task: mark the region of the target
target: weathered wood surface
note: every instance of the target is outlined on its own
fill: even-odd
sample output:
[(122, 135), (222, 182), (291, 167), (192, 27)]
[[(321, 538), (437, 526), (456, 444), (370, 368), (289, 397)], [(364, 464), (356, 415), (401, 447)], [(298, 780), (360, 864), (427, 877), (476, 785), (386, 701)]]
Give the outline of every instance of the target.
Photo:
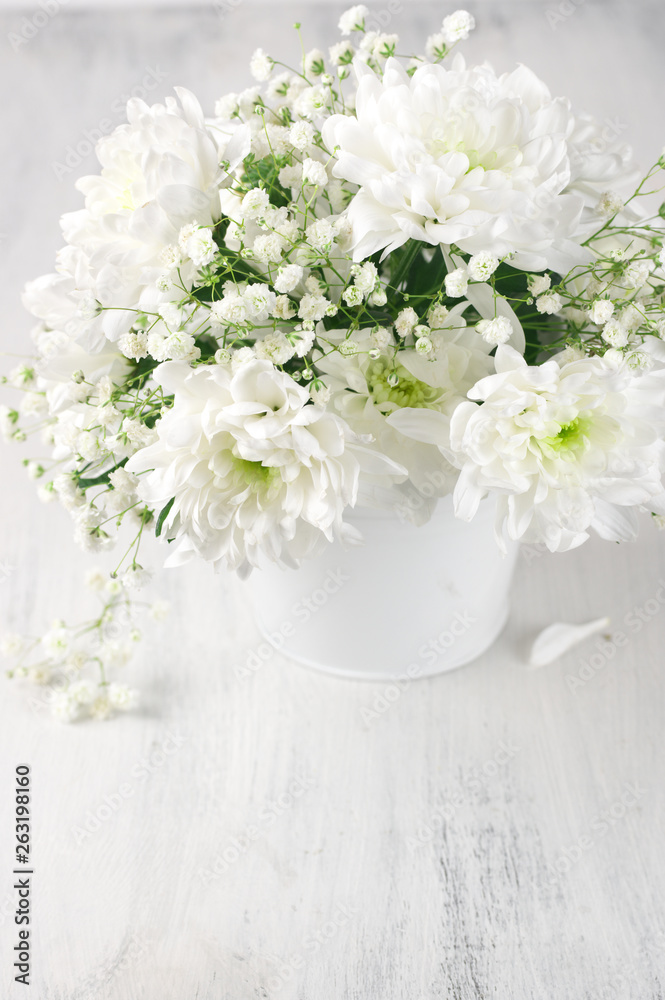
[[(175, 610), (136, 672), (145, 696), (142, 711), (109, 724), (62, 727), (30, 709), (21, 691), (5, 683), (0, 706), (0, 984), (3, 999), (28, 994), (11, 982), (11, 778), (17, 762), (33, 765), (35, 848), (33, 997), (43, 1000), (348, 1000), (605, 1000), (651, 1000), (665, 995), (663, 729), (665, 684), (663, 678), (665, 539), (647, 526), (639, 544), (623, 547), (594, 542), (568, 556), (522, 556), (511, 624), (492, 652), (465, 670), (395, 691), (318, 676), (275, 658), (244, 680), (234, 671), (258, 640), (237, 582), (196, 567), (165, 579)], [(174, 84), (187, 84), (209, 101), (233, 88), (254, 45), (293, 50), (290, 24), (306, 18), (311, 41), (322, 43), (344, 4), (257, 4), (245, 0), (221, 22), (208, 10), (87, 15), (63, 9), (16, 54), (4, 39), (24, 15), (6, 13), (0, 23), (2, 93), (0, 247), (3, 313), (1, 349), (24, 350), (29, 325), (17, 297), (23, 280), (49, 269), (58, 238), (56, 215), (79, 204), (70, 182), (93, 167), (90, 155), (60, 182), (53, 167), (105, 117), (119, 119), (116, 102), (152, 70), (164, 77), (152, 93), (159, 97)], [(633, 142), (647, 161), (664, 143), (662, 51), (665, 33), (660, 3), (588, 3), (550, 28), (546, 15), (557, 3), (475, 4), (482, 26), (468, 46), (469, 57), (489, 56), (503, 67), (522, 59), (538, 70), (556, 92), (570, 93)], [(32, 629), (77, 607), (83, 558), (72, 549), (67, 515), (38, 503), (14, 455), (4, 449), (0, 494), (1, 628)], [(587, 620), (609, 613), (628, 643), (599, 653), (593, 641), (550, 668), (528, 672), (524, 654), (538, 629), (555, 620)], [(408, 2), (392, 22), (412, 46), (417, 32), (436, 29), (442, 5)], [(87, 837), (76, 832), (94, 817), (102, 819)]]

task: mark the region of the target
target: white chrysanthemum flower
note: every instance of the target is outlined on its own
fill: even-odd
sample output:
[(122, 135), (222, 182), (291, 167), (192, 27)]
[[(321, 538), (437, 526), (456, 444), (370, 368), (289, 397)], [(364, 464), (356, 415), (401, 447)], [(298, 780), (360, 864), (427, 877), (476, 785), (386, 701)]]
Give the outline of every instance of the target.
[(373, 437), (377, 450), (408, 469), (409, 484), (394, 486), (384, 500), (390, 506), (401, 508), (405, 499), (405, 491), (422, 490), (421, 502), (412, 510), (404, 508), (408, 516), (419, 522), (427, 520), (432, 510), (431, 498), (452, 492), (456, 473), (434, 446), (416, 444), (402, 429), (422, 420), (428, 425), (433, 415), (446, 421), (477, 379), (488, 373), (492, 366), (487, 349), (472, 329), (467, 331), (462, 314), (466, 304), (451, 310), (449, 336), (438, 345), (434, 354), (423, 354), (415, 348), (401, 349), (396, 355), (390, 332), (383, 328), (357, 331), (351, 347), (344, 330), (327, 332), (326, 339), (339, 344), (338, 349), (317, 360), (316, 364), (332, 394), (331, 404), (356, 433)]
[(365, 21), (369, 14), (369, 9), (364, 5), (355, 5), (342, 14), (338, 23), (339, 29), (344, 36), (349, 35), (355, 31), (365, 31)]
[(263, 558), (292, 565), (343, 530), (343, 508), (356, 502), (361, 466), (371, 458), (371, 471), (396, 477), (402, 470), (353, 442), (349, 428), (337, 417), (309, 404), (309, 393), (266, 361), (252, 360), (230, 372), (225, 366), (200, 367), (192, 372), (186, 365), (168, 364), (156, 370), (155, 380), (175, 398), (174, 406), (157, 424), (158, 442), (129, 459), (129, 471), (147, 473), (140, 478), (139, 492), (142, 499), (159, 511), (173, 501), (164, 523), (163, 535), (177, 539), (168, 564), (180, 564), (195, 555), (246, 573)]
[(443, 450), (461, 470), (455, 493), (456, 516), (469, 521), (488, 492), (498, 497), (500, 524), (510, 538), (545, 543), (551, 551), (565, 551), (584, 542), (591, 527), (605, 539), (622, 540), (636, 535), (638, 507), (665, 512), (665, 497), (661, 480), (665, 429), (665, 369), (645, 374), (635, 372), (619, 357), (589, 357), (559, 365), (556, 359), (531, 368), (516, 350), (502, 345), (497, 350), (496, 373), (480, 381), (468, 394), (473, 401), (459, 404), (450, 421), (450, 447)]
[[(220, 218), (219, 190), (231, 182), (219, 162), (226, 159), (234, 170), (249, 150), (249, 127), (240, 122), (210, 130), (195, 98), (189, 91), (177, 89), (179, 102), (172, 98), (150, 107), (137, 98), (129, 101), (127, 108), (128, 122), (100, 140), (95, 148), (102, 167), (100, 175), (81, 178), (76, 185), (85, 196), (85, 209), (65, 215), (61, 223), (68, 246), (58, 256), (60, 274), (50, 277), (50, 296), (43, 283), (31, 283), (26, 290), (25, 304), (51, 327), (86, 337), (86, 345), (99, 346), (105, 337), (114, 342), (132, 327), (137, 307), (151, 309), (169, 293), (159, 293), (155, 283), (164, 270), (163, 252), (176, 245), (182, 226), (209, 227)], [(82, 296), (95, 298), (105, 309), (92, 319), (83, 319), (77, 312)], [(198, 266), (188, 259), (181, 269), (181, 277), (187, 288), (192, 286)]]
[(564, 272), (590, 256), (579, 244), (579, 225), (584, 206), (583, 196), (565, 192), (571, 176), (567, 138), (574, 124), (567, 101), (553, 100), (544, 84), (525, 66), (498, 78), (487, 64), (467, 69), (461, 56), (456, 56), (450, 67), (426, 64), (410, 77), (397, 60), (389, 60), (382, 78), (360, 63), (355, 64), (359, 78), (355, 115), (333, 115), (323, 124), (322, 135), (328, 150), (337, 150), (333, 173), (361, 187), (348, 209), (354, 231), (354, 258), (359, 261), (382, 249), (386, 255), (412, 238), (434, 245), (456, 245), (461, 251), (476, 254), (485, 251), (501, 258), (513, 252), (516, 266), (538, 270), (549, 266)]

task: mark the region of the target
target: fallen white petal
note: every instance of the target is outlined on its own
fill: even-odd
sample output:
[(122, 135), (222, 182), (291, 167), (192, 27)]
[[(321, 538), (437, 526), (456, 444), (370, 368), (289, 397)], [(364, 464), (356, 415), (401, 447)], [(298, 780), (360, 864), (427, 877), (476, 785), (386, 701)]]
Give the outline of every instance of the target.
[(537, 637), (532, 648), (529, 661), (531, 667), (536, 668), (544, 666), (553, 662), (585, 639), (598, 633), (609, 627), (610, 619), (606, 617), (584, 624), (556, 623), (544, 629)]

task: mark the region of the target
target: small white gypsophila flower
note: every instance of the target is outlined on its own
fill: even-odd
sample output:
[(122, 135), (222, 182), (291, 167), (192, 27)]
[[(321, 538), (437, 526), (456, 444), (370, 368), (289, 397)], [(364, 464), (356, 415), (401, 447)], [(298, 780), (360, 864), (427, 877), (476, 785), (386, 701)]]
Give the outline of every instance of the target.
[(290, 292), (297, 286), (302, 279), (304, 272), (303, 268), (299, 265), (295, 264), (288, 264), (280, 269), (273, 283), (275, 290), (281, 294)]
[(276, 319), (287, 320), (294, 318), (297, 310), (293, 302), (288, 297), (285, 293), (281, 295), (277, 296), (271, 315)]
[(284, 250), (286, 246), (286, 241), (277, 233), (269, 233), (256, 237), (252, 248), (255, 259), (263, 263), (279, 263), (282, 259)]
[(148, 612), (152, 620), (159, 622), (167, 620), (169, 616), (171, 609), (170, 603), (159, 598), (150, 605)]
[(342, 14), (338, 23), (339, 29), (344, 36), (350, 35), (354, 31), (365, 31), (365, 20), (369, 14), (369, 9), (364, 5), (354, 5)]
[(363, 297), (367, 297), (374, 289), (378, 280), (378, 272), (376, 266), (370, 262), (366, 262), (361, 265), (355, 263), (350, 270), (353, 276), (355, 285), (360, 291)]
[(465, 268), (459, 267), (445, 276), (445, 286), (446, 292), (450, 297), (455, 298), (463, 297), (466, 293), (468, 286), (468, 275)]
[(408, 307), (400, 311), (395, 321), (395, 329), (400, 337), (405, 337), (412, 332), (418, 323), (418, 315), (412, 307)]
[(372, 42), (371, 49), (371, 53), (375, 60), (391, 58), (394, 54), (399, 41), (399, 34), (377, 33)]
[(79, 705), (89, 705), (94, 699), (98, 689), (96, 684), (87, 679), (83, 678), (70, 684), (66, 692), (70, 698)]
[(330, 61), (334, 66), (347, 65), (352, 62), (355, 52), (352, 44), (347, 41), (342, 41), (329, 48), (329, 57)]
[(551, 277), (547, 274), (540, 275), (538, 274), (532, 274), (527, 276), (527, 283), (528, 289), (532, 296), (538, 297), (550, 289), (551, 285)]
[(99, 592), (103, 591), (106, 585), (108, 578), (108, 574), (98, 568), (94, 568), (87, 572), (85, 578), (85, 585), (94, 591)]
[(304, 69), (305, 75), (309, 77), (314, 76), (320, 76), (325, 70), (325, 57), (323, 52), (318, 49), (313, 49), (306, 53), (304, 60)]
[(92, 718), (98, 721), (105, 721), (109, 719), (112, 713), (112, 708), (108, 696), (104, 694), (101, 694), (95, 699), (90, 706), (89, 710)]
[[(175, 270), (182, 262), (182, 255), (181, 248), (175, 244), (169, 244), (161, 250), (159, 257), (159, 263), (167, 270)], [(188, 229), (186, 239), (192, 234), (190, 229)]]
[(16, 633), (7, 633), (0, 638), (0, 653), (6, 657), (14, 657), (20, 655), (23, 650), (25, 645), (25, 641), (23, 637)]
[(430, 337), (425, 335), (420, 337), (416, 340), (415, 347), (416, 351), (420, 354), (427, 356), (433, 352), (434, 346)]
[(233, 116), (238, 107), (238, 93), (230, 93), (218, 99), (214, 107), (214, 112), (216, 117), (227, 120)]
[(614, 312), (614, 304), (611, 300), (605, 299), (596, 299), (589, 310), (589, 318), (594, 324), (602, 326), (610, 320)]
[(563, 300), (559, 294), (555, 292), (550, 292), (539, 296), (536, 301), (536, 308), (539, 313), (553, 315), (559, 312), (563, 306)]
[(270, 56), (261, 48), (257, 48), (253, 54), (250, 63), (250, 70), (254, 79), (260, 82), (264, 82), (268, 80), (273, 70), (274, 62)]
[(507, 343), (514, 331), (511, 321), (505, 317), (499, 316), (490, 319), (486, 319), (482, 320), (476, 325), (476, 329), (487, 343), (494, 345), (503, 344)]
[(602, 339), (612, 347), (617, 348), (621, 348), (627, 345), (629, 336), (628, 332), (624, 326), (616, 319), (610, 319), (603, 328), (601, 335)]
[(384, 350), (393, 344), (393, 337), (390, 330), (382, 326), (378, 326), (372, 330), (370, 337), (370, 341), (373, 348), (380, 350)]
[(498, 267), (500, 262), (498, 258), (489, 252), (481, 252), (472, 256), (467, 265), (468, 276), (475, 281), (485, 282), (495, 272)]
[(382, 287), (377, 287), (369, 294), (368, 301), (371, 306), (382, 308), (387, 302), (387, 291)]
[(57, 624), (42, 637), (41, 644), (44, 652), (48, 659), (56, 663), (63, 662), (67, 655), (71, 647), (72, 637), (70, 631), (61, 624)]
[(305, 151), (312, 145), (315, 134), (315, 130), (311, 123), (306, 121), (297, 121), (291, 127), (289, 131), (289, 138), (294, 147), (300, 151)]
[(612, 217), (622, 210), (624, 206), (623, 200), (616, 192), (610, 191), (606, 191), (600, 196), (597, 207), (598, 214), (607, 218)]
[(301, 358), (308, 354), (314, 345), (315, 334), (314, 330), (310, 330), (302, 328), (294, 331), (295, 334), (298, 339), (295, 345), (295, 353), (297, 357)]
[(68, 690), (53, 692), (50, 699), (51, 714), (57, 720), (61, 722), (72, 722), (79, 717), (80, 710), (80, 706), (77, 700)]
[(307, 293), (302, 298), (299, 306), (298, 315), (301, 320), (317, 322), (323, 319), (326, 315), (331, 302), (324, 296)]
[(126, 358), (130, 358), (134, 361), (141, 361), (142, 358), (148, 358), (148, 335), (141, 330), (139, 333), (123, 333), (122, 337), (118, 340), (118, 346), (120, 350)]
[(150, 583), (152, 576), (151, 572), (145, 569), (138, 564), (134, 564), (127, 569), (122, 576), (121, 580), (123, 587), (129, 590), (135, 590), (142, 589)]
[(442, 329), (449, 314), (448, 308), (444, 305), (440, 303), (431, 307), (428, 313), (428, 321), (429, 325), (432, 330)]
[(461, 40), (466, 40), (469, 36), (470, 32), (475, 28), (475, 19), (467, 10), (460, 9), (449, 15), (444, 18), (442, 26), (442, 32), (448, 45), (452, 45)]
[(303, 162), (303, 181), (314, 186), (319, 186), (323, 187), (327, 184), (328, 178), (327, 172), (325, 166), (320, 162), (307, 157)]
[(267, 336), (262, 340), (256, 342), (254, 349), (255, 358), (271, 361), (275, 365), (283, 365), (295, 355), (295, 348), (282, 332), (276, 332)]
[(642, 288), (648, 282), (652, 269), (652, 265), (650, 261), (646, 260), (637, 260), (630, 263), (624, 272), (623, 279), (628, 287), (636, 289)]
[(257, 323), (265, 320), (270, 316), (276, 300), (276, 295), (264, 284), (258, 283), (253, 283), (246, 288), (243, 293), (243, 298), (246, 304), (248, 316)]
[(212, 304), (210, 312), (210, 321), (214, 326), (243, 325), (247, 320), (248, 311), (246, 302), (242, 296), (236, 292), (229, 294), (225, 294), (222, 299), (217, 301)]
[(343, 292), (342, 297), (344, 301), (349, 307), (353, 308), (361, 305), (364, 300), (364, 297), (361, 290), (356, 286), (354, 285), (349, 287)]
[[(445, 51), (447, 47), (446, 37), (442, 31), (433, 34), (427, 37), (425, 47), (425, 53), (428, 59), (433, 60), (439, 59)], [(421, 63), (417, 62), (414, 68), (418, 68)]]
[(183, 251), (195, 265), (197, 267), (202, 267), (212, 262), (217, 252), (217, 247), (214, 241), (212, 230), (208, 228), (199, 228), (192, 234), (185, 239), (183, 245)]
[(135, 707), (138, 701), (138, 692), (124, 684), (113, 682), (109, 685), (108, 692), (109, 701), (113, 708), (121, 711), (125, 711)]
[(240, 210), (241, 214), (244, 219), (257, 219), (263, 217), (270, 204), (269, 195), (263, 188), (253, 188), (245, 194), (241, 203)]
[(138, 477), (128, 471), (124, 468), (119, 468), (109, 473), (109, 481), (113, 488), (130, 495), (135, 494), (138, 483)]
[(317, 405), (324, 407), (329, 403), (332, 394), (330, 388), (323, 383), (317, 380), (316, 380), (310, 384), (309, 390), (310, 396)]

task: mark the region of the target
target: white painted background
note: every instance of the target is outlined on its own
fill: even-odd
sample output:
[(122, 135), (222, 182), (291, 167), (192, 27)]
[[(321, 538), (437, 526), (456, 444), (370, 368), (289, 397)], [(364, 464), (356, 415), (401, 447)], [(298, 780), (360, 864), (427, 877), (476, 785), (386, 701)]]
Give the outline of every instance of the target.
[[(632, 609), (652, 599), (665, 572), (665, 539), (648, 526), (638, 544), (626, 547), (594, 542), (569, 555), (520, 560), (511, 625), (491, 653), (456, 674), (413, 684), (378, 718), (366, 718), (384, 686), (343, 682), (306, 672), (277, 657), (245, 681), (233, 672), (258, 640), (237, 582), (198, 566), (163, 580), (175, 609), (134, 674), (145, 694), (142, 711), (108, 724), (61, 727), (28, 707), (25, 691), (0, 681), (0, 995), (45, 1000), (455, 1000), (649, 1000), (665, 996), (665, 899), (663, 757), (665, 612), (659, 610), (588, 682), (572, 691), (570, 680), (594, 651), (593, 642), (539, 673), (526, 670), (524, 653), (538, 629), (556, 619), (583, 621), (609, 613), (618, 629)], [(30, 323), (19, 304), (22, 282), (49, 269), (58, 240), (57, 217), (80, 203), (69, 181), (93, 168), (90, 156), (63, 182), (52, 168), (153, 67), (167, 74), (158, 96), (175, 83), (190, 86), (207, 102), (248, 80), (245, 65), (254, 46), (295, 55), (290, 24), (302, 17), (310, 43), (326, 43), (344, 4), (261, 4), (248, 0), (221, 22), (209, 9), (84, 13), (64, 9), (15, 54), (6, 39), (27, 12), (4, 13), (0, 20), (0, 193), (1, 349), (25, 351)], [(665, 34), (661, 1), (583, 3), (554, 31), (544, 16), (556, 3), (474, 3), (481, 27), (466, 48), (471, 58), (491, 57), (501, 68), (522, 60), (535, 67), (554, 89), (620, 126), (647, 163), (665, 142), (662, 54)], [(13, 568), (0, 587), (0, 629), (36, 630), (57, 615), (77, 616), (84, 558), (73, 549), (67, 515), (39, 504), (12, 450), (0, 449), (0, 562)], [(14, 766), (23, 760), (33, 765), (36, 866), (34, 906), (34, 985), (30, 992), (11, 983), (11, 816), (8, 806)], [(450, 8), (408, 1), (394, 23), (412, 49)], [(71, 832), (108, 799), (118, 808), (80, 847)], [(238, 859), (209, 884), (201, 876), (236, 840)]]

